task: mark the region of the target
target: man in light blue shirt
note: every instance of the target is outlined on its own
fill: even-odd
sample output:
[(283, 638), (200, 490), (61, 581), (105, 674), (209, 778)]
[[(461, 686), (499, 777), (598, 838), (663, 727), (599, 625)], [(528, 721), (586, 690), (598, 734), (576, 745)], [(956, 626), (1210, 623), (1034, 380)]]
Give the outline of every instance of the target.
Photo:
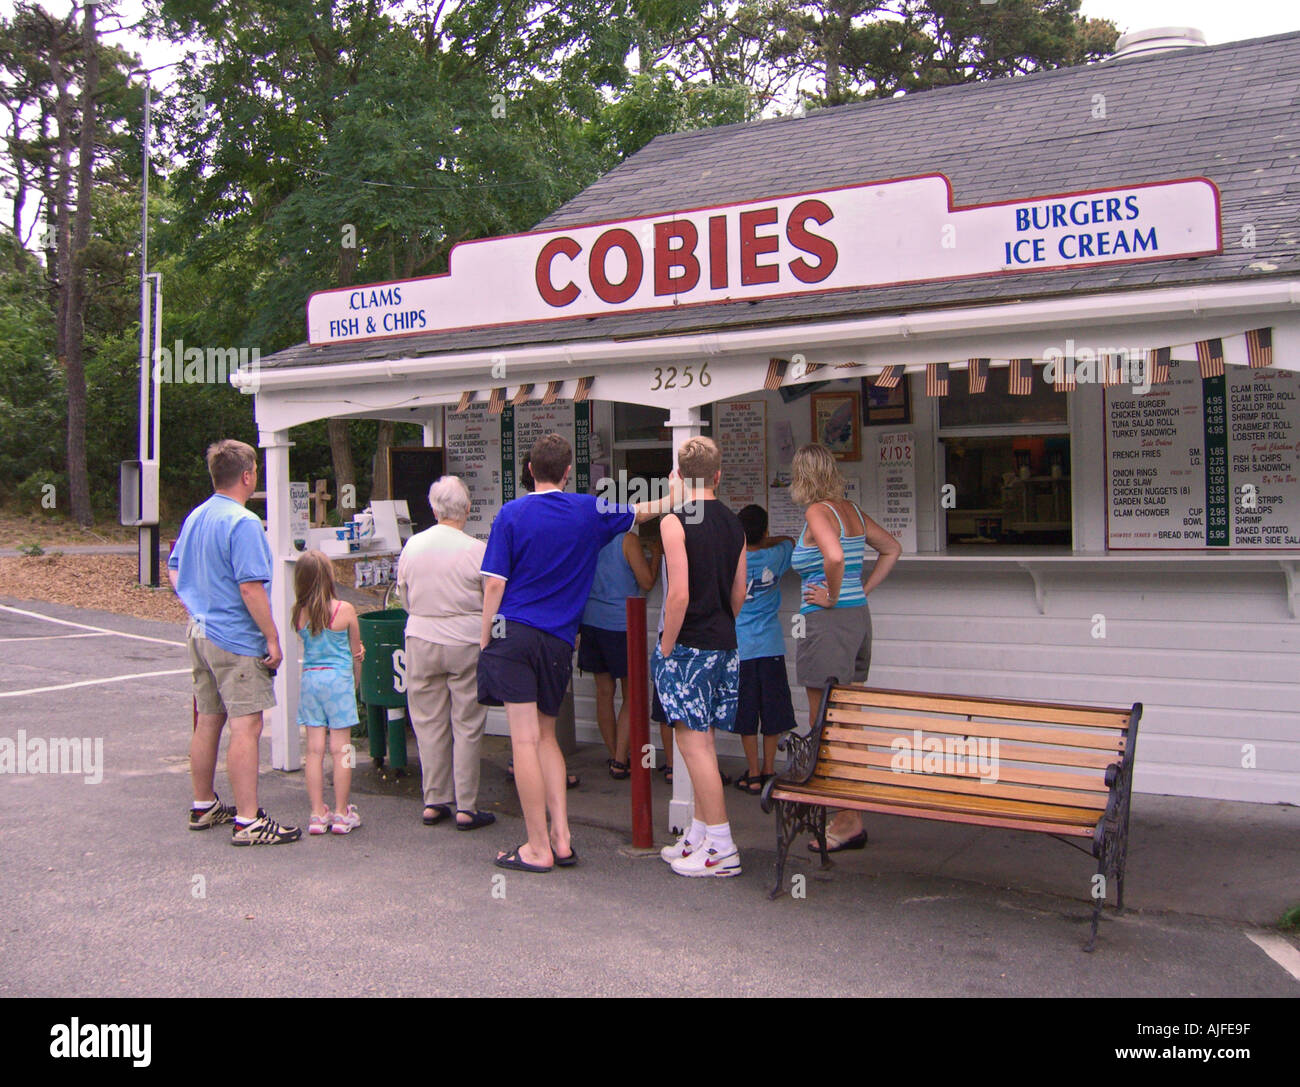
[[(257, 779), (263, 711), (275, 705), (272, 679), (283, 656), (270, 605), (269, 588), (272, 575), (272, 556), (259, 518), (244, 506), (257, 487), (257, 453), (249, 444), (229, 439), (212, 444), (206, 453), (215, 494), (188, 515), (168, 562), (169, 577), (192, 619), (187, 635), (198, 715), (189, 753), (194, 797), (189, 817), (189, 829), (198, 830), (233, 821), (232, 844), (239, 846), (297, 841), (302, 832), (297, 828), (279, 825), (257, 806)], [(226, 766), (237, 804), (235, 810), (221, 803), (213, 788), (220, 736), (228, 718), (232, 729)]]

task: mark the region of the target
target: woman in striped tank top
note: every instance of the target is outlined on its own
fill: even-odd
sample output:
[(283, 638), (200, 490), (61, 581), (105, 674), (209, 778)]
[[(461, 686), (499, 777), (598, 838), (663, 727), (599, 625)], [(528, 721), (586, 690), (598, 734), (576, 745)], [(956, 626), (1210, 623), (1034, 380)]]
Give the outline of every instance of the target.
[[(866, 596), (887, 577), (902, 551), (898, 540), (844, 498), (844, 482), (832, 452), (824, 445), (815, 443), (799, 448), (792, 461), (791, 498), (806, 509), (806, 522), (792, 555), (791, 566), (800, 576), (806, 635), (796, 640), (796, 681), (806, 689), (810, 713), (809, 727), (815, 727), (824, 685), (832, 677), (841, 682), (866, 682), (870, 663), (872, 630)], [(839, 811), (826, 830), (829, 852), (865, 847), (867, 836), (857, 811)], [(867, 545), (879, 555), (864, 583), (864, 558)], [(816, 842), (809, 842), (809, 849), (817, 850)]]

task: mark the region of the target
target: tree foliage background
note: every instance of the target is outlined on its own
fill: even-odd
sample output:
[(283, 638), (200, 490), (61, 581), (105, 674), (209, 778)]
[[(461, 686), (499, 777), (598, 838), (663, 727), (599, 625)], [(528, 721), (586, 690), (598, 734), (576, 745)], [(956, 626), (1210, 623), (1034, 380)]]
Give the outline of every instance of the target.
[[(323, 287), (438, 273), (459, 241), (526, 230), (657, 134), (1085, 62), (1112, 51), (1115, 26), (1079, 18), (1077, 0), (737, 0), (147, 0), (147, 34), (185, 47), (185, 61), (155, 78), (168, 88), (156, 96), (150, 181), (150, 267), (164, 277), (163, 344), (276, 351), (304, 339), (304, 300)], [(59, 137), (46, 58), (33, 28), (61, 18), (26, 0), (0, 26), (0, 78), (10, 118), (2, 169), (10, 210), (0, 227), (0, 503), (37, 505), (44, 482), (66, 493), (67, 391), (54, 346), (54, 266), (40, 241), (56, 186), (49, 172)], [(139, 362), (139, 236), (143, 89), (140, 58), (100, 43), (93, 226), (86, 250), (86, 440), (90, 494), (101, 517), (116, 508), (118, 461), (135, 456)], [(163, 386), (163, 497), (173, 518), (208, 492), (202, 452), (215, 437), (232, 436), (257, 444), (251, 399), (222, 384)], [(331, 436), (324, 422), (295, 429), (294, 474), (299, 478), (334, 476), (341, 440), (355, 462), (360, 495), (369, 493), (371, 459), (379, 441), (418, 441), (417, 435), (358, 421)], [(101, 29), (114, 27), (112, 3), (99, 5)], [(81, 118), (65, 118), (75, 139)]]

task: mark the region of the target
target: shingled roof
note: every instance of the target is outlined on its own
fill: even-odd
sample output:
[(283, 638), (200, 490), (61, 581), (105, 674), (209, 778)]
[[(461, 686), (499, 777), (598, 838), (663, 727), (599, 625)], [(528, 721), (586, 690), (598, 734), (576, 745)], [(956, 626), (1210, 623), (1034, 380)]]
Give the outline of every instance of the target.
[[(803, 116), (661, 135), (537, 225), (543, 230), (936, 172), (949, 177), (956, 203), (967, 205), (1194, 176), (1212, 179), (1221, 191), (1224, 253), (1210, 257), (898, 286), (528, 325), (436, 333), (393, 341), (288, 348), (261, 361), (264, 367), (301, 366), (583, 340), (633, 338), (984, 303), (1300, 273), (1300, 38), (1297, 33), (1105, 62), (825, 109)], [(1104, 119), (1093, 115), (1097, 95), (1104, 96)], [(1243, 245), (1245, 228), (1253, 227), (1255, 246)]]

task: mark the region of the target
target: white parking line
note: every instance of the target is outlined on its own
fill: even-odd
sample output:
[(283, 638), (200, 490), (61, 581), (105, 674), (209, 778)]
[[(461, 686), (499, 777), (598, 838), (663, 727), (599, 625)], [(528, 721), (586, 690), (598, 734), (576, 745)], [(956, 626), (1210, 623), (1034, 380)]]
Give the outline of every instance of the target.
[(108, 636), (108, 632), (102, 633), (89, 633), (39, 636), (30, 636), (7, 638), (0, 638), (0, 644), (7, 644), (13, 642), (26, 642), (44, 640), (57, 640), (91, 638)]
[(78, 628), (102, 634), (110, 634), (125, 638), (181, 647), (185, 647), (187, 643), (129, 633), (56, 618), (39, 613), (16, 608), (0, 604), (0, 611), (28, 617), (42, 619), (51, 623)]
[(87, 680), (58, 685), (13, 691), (0, 692), (0, 698), (14, 697), (117, 682), (140, 678), (185, 674), (190, 674), (193, 669), (187, 668), (114, 676), (101, 679)]
[(1245, 935), (1296, 980), (1300, 982), (1300, 952), (1291, 942), (1280, 936), (1269, 933), (1255, 933), (1247, 931)]

